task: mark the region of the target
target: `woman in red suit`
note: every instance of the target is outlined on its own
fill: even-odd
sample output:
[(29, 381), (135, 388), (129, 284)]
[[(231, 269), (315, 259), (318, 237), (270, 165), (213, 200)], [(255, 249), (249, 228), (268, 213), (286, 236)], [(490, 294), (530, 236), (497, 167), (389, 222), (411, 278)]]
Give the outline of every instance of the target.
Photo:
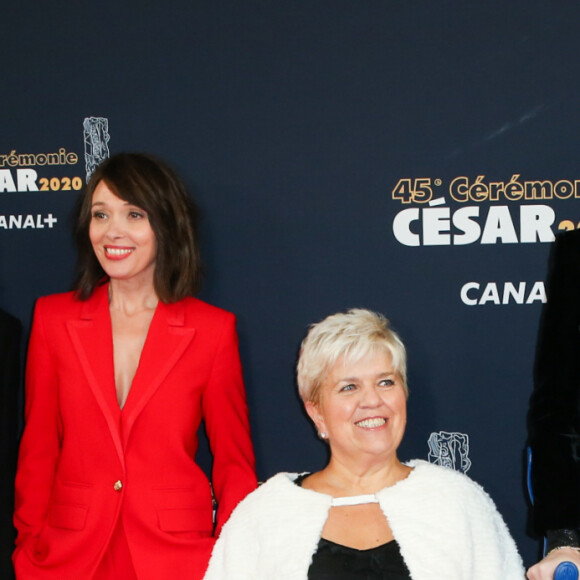
[[(13, 558), (18, 579), (92, 580), (194, 580), (203, 577), (215, 537), (237, 503), (256, 486), (252, 446), (233, 315), (192, 297), (199, 279), (199, 258), (193, 221), (195, 210), (179, 179), (162, 162), (144, 154), (119, 154), (105, 161), (93, 174), (80, 207), (77, 235), (79, 250), (79, 273), (73, 292), (40, 298), (37, 304), (29, 346), (26, 387), (26, 425), (20, 449), (16, 486), (15, 524), (19, 533)], [(210, 483), (194, 460), (197, 446), (197, 430), (203, 418), (213, 454), (212, 482), (218, 507), (214, 526)]]

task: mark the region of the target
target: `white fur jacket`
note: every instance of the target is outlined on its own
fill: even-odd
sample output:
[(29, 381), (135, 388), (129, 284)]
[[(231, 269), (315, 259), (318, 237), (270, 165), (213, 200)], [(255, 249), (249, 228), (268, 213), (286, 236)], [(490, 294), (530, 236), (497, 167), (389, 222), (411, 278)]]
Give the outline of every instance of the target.
[[(524, 580), (524, 569), (515, 544), (502, 518), (491, 499), (480, 486), (461, 473), (418, 460), (409, 463), (414, 469), (406, 479), (377, 493), (380, 507), (387, 518), (413, 580)], [(330, 496), (299, 487), (293, 483), (298, 474), (279, 473), (271, 478), (239, 504), (224, 527), (214, 549), (204, 580), (306, 580), (312, 556), (316, 550), (331, 503)]]

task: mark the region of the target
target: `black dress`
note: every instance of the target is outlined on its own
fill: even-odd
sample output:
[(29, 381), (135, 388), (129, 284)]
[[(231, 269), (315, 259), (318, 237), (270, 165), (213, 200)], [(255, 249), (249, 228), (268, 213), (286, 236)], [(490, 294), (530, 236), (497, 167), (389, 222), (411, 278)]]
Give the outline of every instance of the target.
[[(394, 540), (373, 548), (362, 550), (352, 548), (321, 538), (316, 551), (313, 555), (311, 564), (308, 571), (308, 580), (412, 580), (409, 571), (401, 555), (398, 543)], [(303, 474), (296, 479), (295, 483), (301, 487), (302, 481), (310, 474)]]

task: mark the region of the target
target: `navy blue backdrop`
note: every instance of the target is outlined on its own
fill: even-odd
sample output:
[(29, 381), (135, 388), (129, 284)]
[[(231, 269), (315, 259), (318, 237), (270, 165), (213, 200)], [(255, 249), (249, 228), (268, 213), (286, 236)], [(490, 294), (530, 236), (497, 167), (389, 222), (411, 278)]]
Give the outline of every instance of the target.
[(308, 324), (338, 310), (361, 305), (389, 316), (408, 346), (410, 370), (409, 422), (401, 458), (422, 457), (440, 461), (437, 450), (448, 441), (449, 460), (483, 485), (499, 505), (528, 565), (536, 558), (537, 543), (525, 534), (527, 505), (523, 487), (522, 460), (533, 357), (548, 251), (555, 231), (579, 224), (580, 180), (576, 146), (580, 125), (578, 57), (580, 5), (574, 1), (403, 2), (365, 1), (221, 2), (191, 1), (10, 4), (3, 9), (0, 38), (3, 56), (0, 119), (0, 307), (19, 318), (27, 331), (35, 298), (70, 288), (75, 259), (69, 217), (91, 154), (146, 150), (167, 159), (183, 177), (202, 210), (201, 239), (207, 274), (201, 298), (236, 313), (260, 479), (279, 471), (321, 468), (327, 455), (304, 416), (295, 392), (293, 371), (297, 349)]

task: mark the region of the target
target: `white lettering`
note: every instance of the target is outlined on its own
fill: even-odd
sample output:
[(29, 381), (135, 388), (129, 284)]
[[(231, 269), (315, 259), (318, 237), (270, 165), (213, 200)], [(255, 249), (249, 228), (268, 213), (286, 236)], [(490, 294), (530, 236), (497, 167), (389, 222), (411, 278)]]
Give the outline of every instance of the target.
[(467, 305), (473, 306), (477, 305), (477, 299), (469, 298), (468, 293), (471, 290), (479, 290), (480, 284), (474, 282), (470, 282), (463, 285), (461, 289), (461, 298), (463, 302)]
[(54, 224), (57, 223), (57, 219), (53, 217), (54, 216), (50, 213), (45, 219), (44, 217), (44, 223), (47, 223), (49, 228), (52, 229)]
[(13, 229), (15, 227), (20, 230), (22, 226), (22, 215), (10, 215), (9, 218), (9, 229)]
[(412, 222), (419, 220), (419, 208), (410, 208), (400, 211), (395, 217), (393, 223), (393, 232), (397, 241), (406, 246), (420, 246), (420, 239), (418, 234), (412, 232), (410, 226)]
[(27, 229), (31, 228), (36, 229), (43, 229), (46, 227), (52, 229), (58, 220), (50, 213), (45, 216), (41, 214), (36, 214), (0, 215), (0, 229)]
[(30, 191), (38, 191), (38, 187), (36, 183), (37, 176), (37, 172), (32, 169), (16, 169), (17, 176), (18, 190), (19, 192)]
[(517, 304), (523, 304), (524, 302), (526, 283), (522, 282), (519, 283), (517, 292), (514, 284), (510, 282), (506, 282), (504, 286), (503, 293), (502, 304), (508, 304), (511, 295), (514, 299)]
[(16, 192), (16, 186), (13, 179), (10, 169), (0, 169), (0, 192)]
[(486, 215), (480, 216), (480, 206), (466, 206), (453, 211), (448, 207), (407, 208), (397, 213), (393, 220), (393, 233), (399, 243), (411, 247), (441, 245), (469, 245), (477, 242), (488, 245), (497, 244), (532, 243), (538, 241), (544, 243), (554, 241), (554, 234), (551, 228), (555, 221), (555, 212), (550, 206), (540, 205), (523, 205), (519, 207), (519, 224), (512, 217), (509, 206), (490, 206)]
[(442, 233), (450, 231), (450, 207), (436, 207), (434, 208), (427, 208), (423, 209), (423, 243), (425, 246), (436, 245), (450, 245), (450, 235)]
[(489, 282), (486, 286), (484, 290), (478, 303), (480, 305), (484, 304), (491, 301), (495, 304), (500, 304), (499, 294), (497, 289), (497, 285), (493, 282)]
[(481, 244), (495, 244), (499, 238), (504, 243), (517, 243), (517, 236), (508, 206), (491, 206), (489, 210), (481, 239)]
[(23, 227), (23, 229), (25, 229), (29, 227), (34, 228), (35, 226), (34, 219), (32, 215), (27, 215), (24, 222)]
[(532, 288), (529, 295), (527, 301), (526, 299), (526, 304), (530, 304), (535, 301), (539, 301), (542, 303), (546, 303), (547, 300), (544, 283), (542, 282), (536, 282)]
[[(469, 306), (484, 305), (488, 304), (499, 305), (506, 305), (512, 302), (519, 304), (532, 304), (535, 302), (545, 303), (547, 301), (544, 282), (537, 280), (532, 286), (526, 296), (528, 286), (526, 282), (519, 282), (517, 285), (511, 282), (506, 282), (501, 285), (494, 282), (488, 282), (484, 286), (477, 282), (468, 282), (463, 285), (460, 290), (460, 297), (462, 302)], [(480, 294), (479, 291), (483, 286), (483, 290)]]
[(537, 240), (541, 242), (550, 242), (554, 241), (555, 237), (551, 227), (555, 221), (555, 213), (552, 207), (544, 205), (534, 205), (528, 206), (524, 205), (520, 207), (520, 239), (521, 243), (533, 243)]
[(481, 234), (481, 228), (477, 222), (470, 218), (477, 218), (479, 215), (479, 206), (471, 206), (467, 207), (464, 207), (456, 211), (453, 215), (453, 225), (462, 232), (462, 234), (454, 235), (454, 245), (464, 245), (471, 244), (477, 241)]

